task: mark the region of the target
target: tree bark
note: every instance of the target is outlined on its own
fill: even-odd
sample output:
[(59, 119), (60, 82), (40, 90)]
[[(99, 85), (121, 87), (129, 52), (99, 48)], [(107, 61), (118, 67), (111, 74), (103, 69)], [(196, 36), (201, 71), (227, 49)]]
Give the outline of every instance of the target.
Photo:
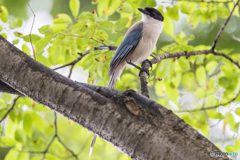
[[(57, 73), (34, 60), (8, 42), (0, 35), (0, 79), (14, 90), (58, 112), (68, 118), (78, 123), (110, 143), (133, 159), (140, 160), (156, 160), (167, 159), (172, 160), (176, 159), (181, 160), (190, 160), (197, 159), (202, 160), (213, 159), (210, 155), (210, 151), (221, 152), (216, 146), (169, 110), (168, 110), (157, 103), (131, 90), (123, 92), (86, 84), (75, 82)], [(227, 159), (227, 157), (219, 158), (220, 159)]]

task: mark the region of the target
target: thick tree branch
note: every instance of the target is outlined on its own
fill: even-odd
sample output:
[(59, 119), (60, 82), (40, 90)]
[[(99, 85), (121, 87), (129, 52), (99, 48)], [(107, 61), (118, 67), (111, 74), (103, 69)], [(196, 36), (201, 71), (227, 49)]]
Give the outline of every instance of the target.
[[(181, 160), (194, 159), (212, 159), (209, 153), (212, 151), (220, 152), (220, 150), (190, 126), (171, 112), (157, 103), (132, 91), (121, 92), (102, 87), (91, 86), (75, 82), (59, 74), (35, 61), (5, 40), (3, 37), (0, 37), (0, 79), (23, 94), (44, 105), (60, 113), (78, 123), (112, 144), (127, 155), (134, 159), (151, 159), (155, 160), (168, 159), (177, 159)], [(92, 88), (96, 88), (95, 92)], [(225, 157), (219, 159), (227, 159)]]

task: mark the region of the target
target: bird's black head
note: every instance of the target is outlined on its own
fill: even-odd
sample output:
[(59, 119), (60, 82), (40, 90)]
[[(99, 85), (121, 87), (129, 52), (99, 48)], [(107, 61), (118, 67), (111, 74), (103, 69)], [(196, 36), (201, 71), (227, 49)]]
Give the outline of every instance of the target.
[(138, 8), (138, 10), (144, 14), (145, 14), (157, 20), (162, 21), (164, 20), (164, 18), (160, 12), (156, 9), (151, 7), (148, 7), (144, 8)]

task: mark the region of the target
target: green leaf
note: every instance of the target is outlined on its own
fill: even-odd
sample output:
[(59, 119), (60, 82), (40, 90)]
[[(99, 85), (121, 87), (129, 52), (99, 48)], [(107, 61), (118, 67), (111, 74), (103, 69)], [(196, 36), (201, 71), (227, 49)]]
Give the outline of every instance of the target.
[(72, 23), (72, 20), (70, 16), (66, 14), (60, 13), (62, 14), (58, 14), (54, 20), (53, 19), (54, 24), (67, 24), (65, 23), (69, 24), (67, 23)]
[(24, 113), (23, 122), (23, 127), (28, 136), (31, 137), (32, 131), (32, 116), (30, 112), (26, 112)]
[(28, 55), (30, 55), (30, 51), (27, 45), (25, 44), (23, 44), (22, 47), (22, 51)]
[(211, 107), (216, 105), (217, 104), (217, 100), (216, 97), (213, 96), (209, 96), (209, 98), (208, 96), (205, 102), (205, 106), (207, 107)]
[[(186, 89), (190, 91), (194, 91), (196, 88), (196, 83), (194, 78), (194, 74), (192, 72), (188, 72), (184, 74), (182, 79), (182, 83), (186, 88)], [(189, 83), (190, 82), (192, 83)]]
[(175, 6), (171, 8), (169, 6), (167, 9), (167, 13), (168, 17), (174, 20), (178, 21), (179, 19), (178, 6), (179, 5), (175, 5)]
[(102, 21), (104, 22), (100, 22), (99, 25), (101, 27), (108, 30), (113, 31), (115, 26), (116, 25), (112, 22), (108, 21)]
[(178, 103), (179, 95), (178, 89), (177, 86), (175, 86), (173, 82), (170, 82), (170, 84), (169, 82), (167, 86), (166, 84), (166, 92), (170, 100), (171, 99), (173, 102)]
[(17, 37), (22, 38), (23, 36), (23, 34), (19, 32), (14, 32), (14, 35)]
[(22, 26), (22, 19), (18, 18), (15, 18), (9, 21), (9, 28), (11, 29), (18, 28)]
[(236, 150), (239, 152), (240, 150), (240, 138), (237, 138), (235, 141)]
[(23, 36), (23, 39), (27, 42), (31, 42), (30, 40), (30, 36), (31, 36), (31, 39), (33, 43), (34, 42), (39, 40), (42, 38), (40, 36), (35, 34), (31, 34), (31, 35), (28, 35)]
[(228, 124), (229, 123), (231, 130), (237, 133), (238, 133), (239, 123), (236, 123), (236, 122), (233, 115), (229, 112), (228, 113), (227, 112), (225, 116), (225, 120)]
[(67, 25), (65, 24), (54, 24), (53, 26), (52, 24), (51, 31), (58, 33), (62, 32), (63, 30), (67, 28)]
[(155, 0), (147, 0), (146, 2), (146, 6), (151, 7), (156, 7), (157, 5)]
[(116, 11), (120, 6), (122, 4), (122, 0), (111, 0), (111, 3), (107, 11), (106, 12), (107, 15), (109, 16), (116, 12)]
[(230, 77), (232, 78), (228, 77), (220, 77), (219, 80), (219, 85), (223, 87), (224, 88), (229, 91), (233, 91), (236, 87), (238, 83), (238, 77), (237, 76), (235, 77)]
[(205, 67), (201, 66), (199, 66), (196, 71), (196, 77), (198, 81), (201, 85), (205, 86), (206, 80), (206, 74)]
[(102, 14), (107, 14), (108, 12), (107, 11), (109, 7), (110, 1), (111, 0), (100, 0), (98, 3), (97, 8), (98, 14), (100, 17), (104, 15)]
[(174, 22), (170, 19), (164, 19), (164, 25), (163, 30), (164, 28), (165, 33), (172, 37), (174, 37)]
[(42, 53), (45, 48), (49, 43), (52, 39), (54, 37), (51, 35), (46, 36), (48, 37), (43, 38), (40, 40), (38, 42), (35, 47), (36, 47), (36, 55), (42, 54)]
[(214, 110), (207, 110), (208, 116), (209, 118), (216, 119), (224, 119), (224, 117), (221, 113), (217, 112)]
[(225, 147), (225, 150), (229, 153), (237, 151), (235, 150), (235, 146), (231, 145), (229, 145)]
[(19, 43), (19, 39), (14, 39), (16, 40), (13, 40), (12, 44), (15, 45)]
[(230, 12), (224, 5), (220, 5), (222, 6), (218, 6), (216, 10), (216, 11), (218, 15), (219, 16), (223, 18), (229, 17), (228, 16)]
[(18, 160), (18, 158), (19, 152), (12, 150), (10, 150), (6, 156), (4, 160)]
[(2, 26), (0, 26), (0, 33), (2, 30)]
[(189, 4), (187, 3), (181, 3), (180, 6), (181, 12), (187, 14), (191, 13), (190, 12), (189, 8)]
[(30, 156), (28, 152), (20, 152), (18, 156), (18, 159), (16, 160), (29, 160), (30, 159), (29, 155)]
[(39, 32), (42, 34), (47, 34), (51, 33), (51, 28), (50, 30), (51, 26), (49, 25), (46, 25), (42, 26), (40, 29), (39, 27)]
[(71, 11), (73, 16), (76, 18), (78, 15), (80, 7), (80, 0), (70, 0), (69, 5)]
[(190, 22), (192, 27), (196, 28), (198, 26), (200, 17), (201, 17), (201, 11), (199, 10), (194, 10), (192, 14), (191, 13)]
[(236, 114), (240, 116), (240, 108), (237, 108), (235, 111)]
[(34, 124), (35, 124), (38, 129), (44, 132), (45, 127), (45, 123), (44, 120), (40, 115), (35, 112), (33, 112), (32, 115), (32, 120)]
[(128, 18), (124, 17), (126, 18), (121, 18), (117, 21), (115, 27), (116, 25), (116, 30), (119, 31), (123, 30), (128, 22), (129, 20), (129, 18)]
[(209, 61), (211, 62), (207, 63), (206, 67), (206, 71), (207, 71), (209, 75), (213, 74), (213, 73), (215, 70), (218, 64), (216, 61)]
[(5, 6), (1, 6), (0, 9), (0, 18), (5, 24), (8, 20), (8, 11), (6, 7)]
[(108, 38), (108, 34), (103, 30), (98, 30), (96, 33), (97, 38), (101, 40), (102, 41), (109, 39)]
[(26, 136), (23, 130), (17, 129), (15, 132), (15, 138), (18, 142), (25, 143), (26, 141)]
[(157, 71), (157, 77), (162, 77), (160, 78), (164, 79), (168, 76), (170, 71), (171, 71), (171, 66), (173, 62), (173, 60), (171, 59), (167, 59), (163, 61), (162, 61), (160, 65), (159, 66), (158, 70)]
[(126, 2), (122, 4), (118, 11), (120, 13), (129, 13), (127, 14), (132, 13), (133, 13), (133, 9), (131, 5), (128, 3)]
[(1, 33), (2, 36), (6, 39), (7, 39), (7, 37), (6, 33)]
[(182, 57), (177, 60), (177, 61), (181, 67), (185, 70), (189, 70), (190, 69), (190, 65), (188, 60), (184, 57)]

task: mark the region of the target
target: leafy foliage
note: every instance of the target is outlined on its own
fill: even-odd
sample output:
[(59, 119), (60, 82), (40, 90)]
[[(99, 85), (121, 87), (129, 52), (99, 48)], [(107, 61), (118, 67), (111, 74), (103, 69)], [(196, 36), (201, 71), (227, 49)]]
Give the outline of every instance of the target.
[[(69, 63), (79, 57), (79, 53), (83, 53), (90, 48), (90, 53), (83, 57), (81, 61), (75, 65), (74, 69), (80, 67), (89, 73), (87, 83), (106, 86), (109, 79), (107, 75), (108, 67), (114, 52), (106, 50), (93, 51), (93, 47), (104, 45), (119, 45), (128, 27), (140, 19), (139, 7), (155, 7), (157, 3), (153, 0), (129, 0), (125, 1), (119, 0), (92, 0), (92, 5), (97, 9), (92, 11), (81, 11), (84, 5), (78, 0), (69, 0), (69, 7), (72, 14), (62, 13), (57, 14), (52, 25), (45, 25), (38, 29), (40, 34), (23, 35), (20, 28), (24, 22), (19, 18), (10, 18), (7, 8), (2, 5), (0, 15), (1, 22), (0, 31), (1, 35), (9, 39), (29, 56), (35, 55), (37, 61), (51, 68)], [(239, 134), (239, 118), (240, 114), (239, 105), (234, 107), (232, 103), (222, 106), (228, 112), (224, 113), (217, 107), (207, 110), (203, 109), (231, 101), (240, 90), (239, 80), (239, 69), (233, 64), (222, 57), (209, 54), (163, 60), (154, 66), (149, 79), (150, 89), (150, 97), (169, 109), (173, 110), (185, 121), (208, 137), (213, 124), (217, 121), (223, 122), (222, 131), (224, 135), (227, 125), (234, 135)], [(184, 51), (209, 50), (218, 31), (229, 14), (233, 7), (233, 3), (206, 3), (202, 1), (198, 3), (182, 1), (157, 7), (164, 15), (164, 30), (154, 51), (155, 55)], [(45, 107), (25, 97), (21, 97), (17, 101), (5, 123), (1, 123), (0, 134), (0, 147), (8, 148), (5, 160), (24, 159), (41, 159), (43, 153), (55, 132), (53, 112)], [(92, 134), (73, 122), (59, 115), (58, 122), (58, 133), (65, 145), (82, 159), (87, 159)], [(217, 44), (217, 51), (226, 54), (236, 61), (240, 59), (240, 52), (239, 43), (232, 36), (240, 37), (238, 30), (239, 23), (239, 6), (233, 13), (233, 17), (230, 23), (235, 24), (228, 26)], [(92, 154), (93, 159), (130, 159), (99, 138)], [(125, 69), (120, 81), (118, 81), (116, 89), (121, 90), (131, 89), (140, 90), (138, 71), (134, 69)], [(58, 140), (54, 140), (46, 154), (46, 159), (76, 159)], [(10, 106), (13, 96), (6, 94), (0, 94), (0, 117), (2, 118)], [(238, 136), (233, 144), (226, 146), (220, 146), (223, 151), (236, 152), (240, 150), (240, 142)], [(236, 102), (240, 102), (240, 96), (237, 96)], [(194, 113), (188, 111), (200, 109)], [(35, 49), (32, 51), (31, 43)], [(7, 32), (12, 32), (11, 37)]]

